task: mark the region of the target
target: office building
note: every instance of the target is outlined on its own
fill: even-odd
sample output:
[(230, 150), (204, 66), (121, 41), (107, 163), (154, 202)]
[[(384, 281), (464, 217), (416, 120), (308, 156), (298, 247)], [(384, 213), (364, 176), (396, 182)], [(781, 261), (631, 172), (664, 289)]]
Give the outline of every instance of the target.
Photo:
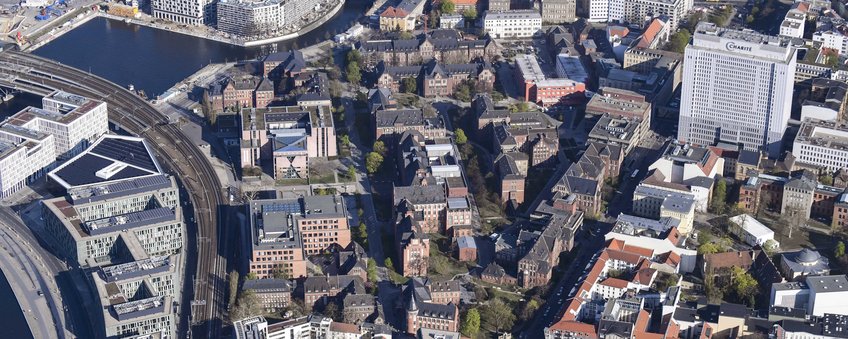
[(813, 78), (809, 96), (803, 102), (801, 108), (801, 122), (808, 118), (831, 121), (844, 120), (844, 115), (848, 101), (848, 84), (842, 81), (833, 80), (822, 78)]
[(691, 44), (686, 47), (678, 139), (704, 145), (711, 145), (719, 141), (743, 145), (746, 150), (762, 150), (775, 157), (780, 153), (782, 140), (790, 115), (795, 73), (797, 51), (788, 39), (764, 35), (758, 33), (721, 28), (709, 23), (700, 23), (697, 28)]
[(803, 163), (825, 168), (829, 171), (834, 171), (848, 166), (848, 123), (835, 121), (829, 121), (813, 119), (808, 118), (804, 120), (798, 133), (794, 141), (792, 151), (798, 161)]
[(206, 0), (152, 0), (150, 5), (153, 17), (157, 19), (162, 19), (185, 25), (194, 25), (199, 26), (208, 23), (211, 15), (211, 3)]
[(806, 20), (806, 14), (798, 9), (792, 9), (787, 12), (781, 25), (779, 34), (782, 36), (801, 39), (804, 33)]
[(541, 31), (542, 17), (538, 11), (534, 10), (513, 10), (511, 11), (487, 11), (483, 17), (483, 26), (492, 38), (529, 38)]
[(538, 62), (535, 55), (522, 54), (515, 57), (515, 61), (516, 69), (515, 76), (525, 101), (533, 102), (545, 107), (561, 103), (576, 102), (583, 100), (586, 87), (585, 83), (567, 78), (549, 78), (544, 75)]
[(829, 275), (825, 276), (808, 276), (801, 282), (776, 283), (772, 285), (770, 305), (804, 309), (808, 315), (820, 317), (829, 314), (848, 315), (848, 310), (844, 308), (846, 298), (848, 298), (848, 282), (845, 275)]
[(320, 254), (336, 245), (347, 248), (351, 241), (347, 212), (343, 199), (339, 196), (308, 196), (289, 200), (281, 199), (255, 200), (248, 203), (250, 220), (249, 237), (249, 270), (261, 279), (274, 277), (275, 272), (281, 270), (289, 277), (295, 278), (306, 276), (306, 261), (307, 256)]
[(264, 0), (260, 1), (246, 0), (221, 0), (216, 3), (217, 15), (217, 27), (220, 31), (234, 35), (248, 37), (272, 34), (282, 29), (285, 23), (284, 18), (284, 8), (283, 3), (279, 0)]
[(95, 316), (95, 321), (102, 321), (102, 332), (97, 331), (105, 337), (124, 337), (134, 335), (158, 335), (176, 336), (176, 327), (175, 306), (172, 301), (181, 300), (182, 280), (182, 266), (178, 255), (171, 256), (152, 256), (148, 258), (102, 268), (91, 273), (91, 281), (103, 313)]
[(27, 107), (4, 120), (0, 125), (0, 197), (8, 197), (30, 183), (38, 179), (51, 170), (56, 159), (65, 159), (75, 156), (84, 150), (99, 137), (108, 132), (107, 103), (60, 91), (55, 91), (42, 98), (42, 108)]

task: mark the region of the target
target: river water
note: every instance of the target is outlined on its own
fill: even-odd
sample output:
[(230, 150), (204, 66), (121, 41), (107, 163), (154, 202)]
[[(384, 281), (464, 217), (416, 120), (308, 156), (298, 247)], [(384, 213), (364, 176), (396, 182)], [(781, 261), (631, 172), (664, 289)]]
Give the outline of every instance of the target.
[[(344, 31), (360, 20), (373, 0), (347, 0), (343, 8), (335, 17), (316, 29), (296, 39), (265, 46), (245, 48), (157, 29), (103, 18), (96, 18), (38, 49), (34, 53), (98, 75), (123, 86), (131, 84), (152, 96), (160, 94), (209, 63), (233, 61), (256, 58), (275, 50), (282, 51), (310, 45), (330, 39), (336, 34)], [(32, 338), (20, 307), (0, 307), (0, 338)], [(20, 92), (11, 102), (0, 103), (0, 118), (10, 115), (29, 105), (40, 107), (40, 97)], [(0, 305), (15, 305), (17, 301), (6, 279), (0, 273)]]
[(270, 45), (246, 48), (181, 34), (104, 18), (96, 18), (65, 34), (33, 52), (34, 53), (98, 75), (124, 86), (131, 84), (137, 89), (142, 89), (150, 97), (161, 94), (175, 84), (210, 63), (251, 59), (267, 54), (273, 50), (282, 51), (310, 45), (330, 39), (336, 34), (345, 31), (360, 19), (371, 4), (371, 0), (347, 0), (341, 11), (328, 22), (298, 38)]

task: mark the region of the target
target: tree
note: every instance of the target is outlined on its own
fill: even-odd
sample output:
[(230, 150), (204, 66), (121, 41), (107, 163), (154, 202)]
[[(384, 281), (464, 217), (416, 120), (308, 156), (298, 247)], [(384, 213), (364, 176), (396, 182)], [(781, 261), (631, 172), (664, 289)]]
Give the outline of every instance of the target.
[(247, 276), (246, 275), (246, 279), (251, 280), (253, 280), (258, 279), (258, 278), (255, 272), (249, 272)]
[(355, 180), (356, 178), (356, 170), (354, 166), (352, 165), (348, 167), (347, 171), (347, 175), (350, 180)]
[(238, 294), (239, 273), (235, 270), (231, 270), (228, 276), (229, 290), (229, 299), (228, 304), (231, 308), (235, 304)]
[(347, 67), (346, 74), (348, 82), (349, 82), (353, 84), (359, 84), (361, 80), (361, 72), (358, 63), (352, 62), (350, 63), (349, 63)]
[(511, 113), (526, 112), (530, 110), (530, 108), (529, 104), (525, 101), (521, 101), (516, 104), (509, 105), (508, 108)]
[(368, 235), (367, 230), (367, 226), (364, 222), (360, 222), (356, 234), (360, 243), (363, 247), (367, 247)]
[(666, 50), (678, 53), (683, 53), (691, 38), (691, 33), (686, 30), (681, 30), (673, 34), (669, 39), (669, 41), (666, 45)]
[(824, 185), (832, 185), (833, 183), (833, 176), (829, 174), (824, 174), (819, 177), (819, 182)]
[(754, 279), (752, 275), (740, 267), (733, 267), (733, 283), (732, 287), (738, 298), (741, 300), (747, 301), (747, 306), (753, 307), (755, 298), (758, 291), (758, 282)]
[(478, 309), (472, 308), (467, 312), (464, 320), (462, 324), (460, 332), (464, 335), (469, 337), (473, 337), (479, 332), (480, 326), (480, 315)]
[(471, 98), (472, 87), (465, 81), (462, 82), (455, 87), (454, 96), (455, 99), (465, 102), (470, 102)]
[(391, 259), (392, 258), (386, 257), (384, 261), (384, 266), (388, 269), (394, 271), (393, 263)]
[(835, 247), (834, 252), (834, 256), (838, 258), (841, 258), (845, 256), (846, 248), (845, 243), (841, 241), (839, 241)]
[(235, 306), (230, 309), (229, 316), (231, 322), (232, 322), (250, 317), (261, 315), (263, 311), (260, 300), (255, 294), (253, 290), (245, 290), (239, 295)]
[(476, 19), (477, 17), (477, 10), (472, 7), (464, 10), (462, 14), (466, 21), (472, 21)]
[(530, 299), (524, 306), (522, 309), (521, 315), (521, 319), (526, 320), (527, 320), (531, 319), (533, 315), (540, 306), (540, 303), (535, 299)]
[(366, 169), (369, 174), (373, 174), (377, 172), (380, 168), (382, 164), (384, 159), (379, 153), (375, 152), (370, 152), (366, 157)]
[(698, 253), (702, 255), (711, 254), (722, 252), (722, 248), (719, 247), (719, 245), (713, 242), (708, 242), (701, 244), (698, 248)]
[(453, 14), (455, 11), (455, 5), (453, 1), (449, 0), (442, 0), (439, 8), (442, 13), (449, 14)]
[(717, 180), (712, 199), (711, 204), (712, 209), (715, 213), (722, 214), (725, 210), (726, 206), (726, 202), (727, 190), (726, 181), (722, 179)]
[(493, 332), (501, 332), (512, 328), (516, 319), (516, 316), (511, 308), (499, 299), (493, 299), (486, 305), (483, 308), (481, 319), (484, 319), (487, 329)]
[(289, 273), (280, 265), (275, 267), (272, 271), (272, 274), (275, 279), (290, 279)]
[(373, 145), (373, 151), (378, 153), (379, 154), (384, 157), (387, 155), (387, 149), (384, 142), (382, 141), (375, 141)]
[(367, 262), (367, 278), (369, 282), (373, 283), (377, 282), (378, 278), (376, 263), (375, 259), (371, 258), (369, 258)]
[(401, 84), (402, 90), (404, 93), (408, 93), (413, 94), (417, 92), (417, 82), (416, 78), (410, 77), (406, 77), (402, 79)]
[(340, 137), (340, 142), (343, 146), (347, 146), (346, 147), (350, 145), (350, 139), (348, 135), (346, 134), (345, 134)]
[(455, 140), (456, 144), (461, 145), (466, 144), (468, 140), (467, 136), (463, 130), (458, 128), (455, 132)]
[(346, 56), (346, 60), (348, 64), (353, 63), (359, 63), (362, 61), (361, 54), (358, 50), (354, 49), (353, 49), (348, 52)]
[(342, 319), (342, 314), (340, 310), (338, 305), (334, 302), (328, 302), (324, 309), (323, 314), (328, 317), (332, 319), (334, 320), (332, 321), (341, 321)]
[(746, 18), (745, 21), (746, 24), (750, 24), (753, 23), (754, 19), (754, 16), (749, 14)]

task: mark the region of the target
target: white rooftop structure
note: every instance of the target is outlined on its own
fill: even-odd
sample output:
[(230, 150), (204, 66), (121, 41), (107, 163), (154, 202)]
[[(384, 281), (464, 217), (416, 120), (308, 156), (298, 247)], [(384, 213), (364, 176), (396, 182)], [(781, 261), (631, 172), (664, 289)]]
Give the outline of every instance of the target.
[(741, 238), (747, 243), (752, 246), (759, 245), (764, 245), (769, 240), (774, 240), (774, 231), (769, 228), (757, 220), (752, 216), (748, 214), (742, 214), (729, 218), (729, 221), (737, 226), (733, 230), (735, 234)]

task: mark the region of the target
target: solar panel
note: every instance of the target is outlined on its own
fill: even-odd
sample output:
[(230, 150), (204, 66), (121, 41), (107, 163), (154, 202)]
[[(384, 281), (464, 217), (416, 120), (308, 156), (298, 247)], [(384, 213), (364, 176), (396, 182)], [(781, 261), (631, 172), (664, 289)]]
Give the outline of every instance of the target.
[(134, 141), (112, 138), (108, 138), (102, 140), (98, 145), (93, 148), (91, 152), (113, 159), (117, 160), (152, 171), (157, 171), (156, 167), (150, 155), (144, 145), (142, 141)]
[(263, 213), (276, 212), (296, 213), (300, 213), (300, 204), (296, 203), (273, 203), (267, 204), (262, 206)]

